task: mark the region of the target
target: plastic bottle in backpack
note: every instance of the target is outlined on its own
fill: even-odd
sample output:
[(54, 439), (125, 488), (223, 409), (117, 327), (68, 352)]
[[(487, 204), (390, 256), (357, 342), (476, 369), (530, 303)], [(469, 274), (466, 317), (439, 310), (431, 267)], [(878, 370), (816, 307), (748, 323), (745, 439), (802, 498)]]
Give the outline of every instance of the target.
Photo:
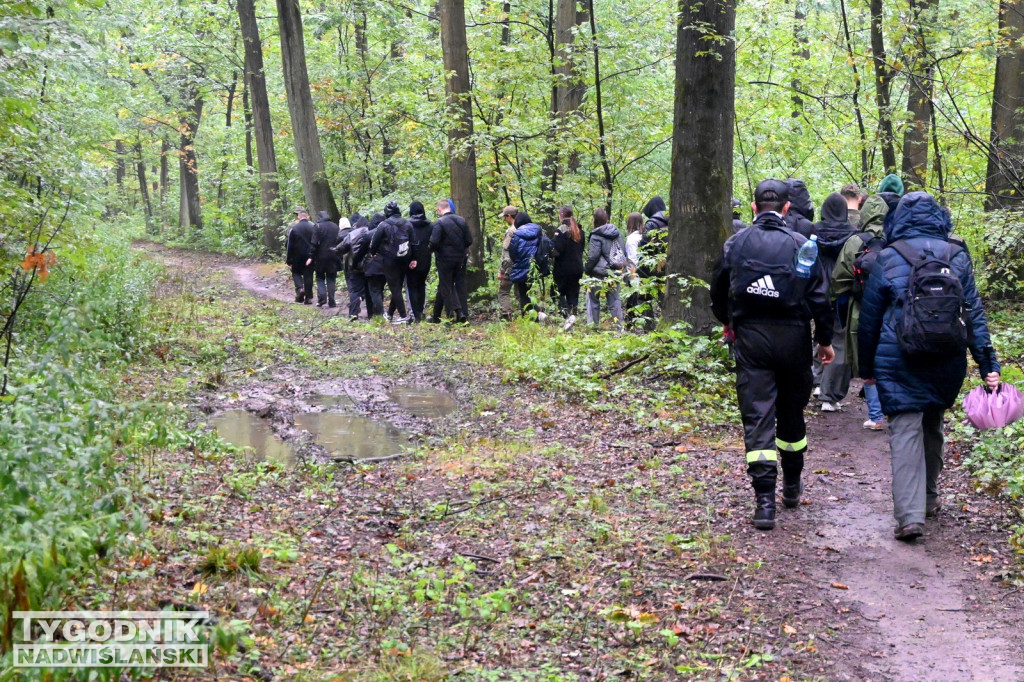
[(817, 235), (812, 235), (798, 250), (795, 267), (796, 276), (803, 278), (809, 278), (813, 267), (817, 259), (818, 254), (817, 239)]

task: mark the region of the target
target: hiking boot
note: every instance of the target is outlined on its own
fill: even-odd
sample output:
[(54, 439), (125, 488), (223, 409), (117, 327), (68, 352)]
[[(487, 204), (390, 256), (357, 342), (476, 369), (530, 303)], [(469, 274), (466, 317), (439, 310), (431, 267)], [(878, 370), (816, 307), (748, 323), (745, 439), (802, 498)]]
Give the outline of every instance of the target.
[(799, 505), (803, 489), (802, 481), (798, 478), (793, 482), (788, 482), (784, 479), (782, 490), (782, 499), (783, 503), (786, 508), (795, 508)]
[(940, 500), (936, 499), (936, 500), (928, 502), (926, 505), (926, 518), (933, 518), (937, 517), (938, 513), (942, 508), (942, 504)]
[(355, 322), (359, 320), (359, 316), (357, 315), (350, 315), (348, 319), (350, 323), (351, 322)]
[(461, 325), (468, 325), (469, 323), (468, 318), (464, 316), (457, 318), (456, 323), (456, 324)]
[(307, 298), (303, 300), (304, 305), (311, 305), (314, 303), (313, 302), (312, 298)]
[(756, 504), (752, 522), (755, 528), (762, 530), (772, 530), (775, 526), (776, 502), (774, 492), (756, 493)]
[(333, 308), (337, 307), (335, 302), (331, 301), (329, 301), (327, 305), (328, 308)]
[(913, 542), (919, 537), (923, 536), (923, 529), (922, 524), (916, 523), (909, 523), (894, 530), (894, 538), (900, 541), (909, 543)]
[(323, 300), (318, 300), (316, 304), (317, 307), (322, 307), (327, 303)]
[(295, 302), (298, 303), (303, 303), (304, 301), (304, 296), (302, 293), (298, 293), (295, 297)]
[(839, 412), (842, 408), (842, 404), (839, 402), (834, 402), (824, 401), (821, 405), (821, 412)]
[(863, 424), (863, 428), (870, 430), (877, 431), (884, 430), (886, 425), (884, 421), (880, 421), (876, 422), (868, 418)]
[(439, 324), (441, 323), (441, 319), (437, 317), (433, 316), (428, 319), (428, 323), (435, 324)]

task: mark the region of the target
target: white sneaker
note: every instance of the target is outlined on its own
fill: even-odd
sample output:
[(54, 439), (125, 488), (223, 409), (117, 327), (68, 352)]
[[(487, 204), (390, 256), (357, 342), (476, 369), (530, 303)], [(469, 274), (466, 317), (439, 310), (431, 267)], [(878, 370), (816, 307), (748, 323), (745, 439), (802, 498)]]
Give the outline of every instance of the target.
[(570, 315), (566, 320), (562, 330), (568, 331), (572, 328), (575, 323), (577, 319), (575, 315)]
[(542, 323), (546, 322), (546, 321), (548, 317), (546, 313), (542, 312), (538, 312), (537, 315), (537, 322)]
[(884, 421), (876, 422), (868, 418), (863, 424), (863, 428), (870, 430), (877, 431), (885, 430), (884, 429), (886, 425)]
[(408, 317), (402, 318), (404, 317), (399, 317), (396, 313), (391, 322), (394, 325), (399, 325), (406, 324), (409, 318)]
[(833, 403), (826, 401), (821, 403), (821, 412), (839, 412), (842, 408), (842, 404), (838, 402)]
[(812, 392), (812, 397), (820, 397), (821, 393), (821, 391), (820, 386), (815, 386)]

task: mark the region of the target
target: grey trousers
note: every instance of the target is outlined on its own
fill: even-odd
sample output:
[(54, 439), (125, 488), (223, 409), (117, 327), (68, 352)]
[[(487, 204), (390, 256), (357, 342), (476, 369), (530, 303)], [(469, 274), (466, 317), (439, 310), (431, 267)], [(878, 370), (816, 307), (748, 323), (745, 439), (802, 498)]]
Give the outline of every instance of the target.
[(942, 454), (943, 442), (943, 410), (939, 408), (929, 408), (922, 412), (903, 413), (889, 417), (890, 441), (892, 465), (892, 492), (895, 518), (899, 526), (915, 523), (924, 523), (927, 507), (936, 503), (938, 495), (937, 480), (943, 466)]
[(851, 367), (846, 360), (846, 335), (844, 330), (840, 329), (835, 334), (833, 338), (833, 349), (835, 353), (835, 358), (832, 363), (824, 366), (820, 378), (820, 400), (828, 402), (838, 402), (844, 399), (848, 393), (852, 374)]
[[(587, 293), (586, 315), (588, 324), (597, 325), (600, 320), (600, 305), (601, 287), (591, 287)], [(623, 322), (623, 316), (618, 284), (613, 284), (608, 287), (605, 293), (607, 305), (611, 315), (617, 322), (620, 327)]]

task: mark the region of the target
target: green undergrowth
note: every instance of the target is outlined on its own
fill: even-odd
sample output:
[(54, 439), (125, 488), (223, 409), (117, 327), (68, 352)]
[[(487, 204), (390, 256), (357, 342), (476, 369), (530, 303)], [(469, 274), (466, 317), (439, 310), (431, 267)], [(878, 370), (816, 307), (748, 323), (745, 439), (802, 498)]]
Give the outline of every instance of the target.
[(510, 324), (492, 325), (488, 330), (492, 348), (485, 359), (504, 367), (506, 381), (528, 381), (561, 393), (574, 400), (626, 411), (636, 419), (671, 421), (686, 430), (699, 430), (702, 425), (735, 421), (736, 417), (732, 395), (732, 377), (727, 349), (719, 340), (689, 334), (681, 323), (645, 334), (587, 331), (565, 333), (560, 328), (539, 325), (524, 318)]

